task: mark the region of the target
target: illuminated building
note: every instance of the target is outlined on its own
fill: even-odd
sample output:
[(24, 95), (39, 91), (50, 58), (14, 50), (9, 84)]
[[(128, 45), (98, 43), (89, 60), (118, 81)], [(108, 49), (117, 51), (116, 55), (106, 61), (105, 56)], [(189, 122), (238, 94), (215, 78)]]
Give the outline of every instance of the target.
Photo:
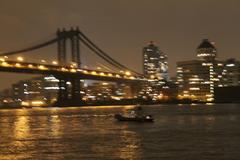
[(59, 86), (58, 87), (59, 80), (54, 77), (55, 76), (50, 75), (48, 76), (46, 76), (41, 79), (43, 82), (44, 87), (43, 90), (43, 94), (45, 98), (45, 99), (47, 102), (47, 104), (51, 104), (55, 102), (57, 99), (58, 94)]
[(13, 98), (12, 94), (13, 96), (12, 90), (8, 89), (4, 89), (4, 90), (0, 92), (0, 105), (6, 106), (7, 105), (12, 105), (14, 102), (12, 96)]
[(168, 80), (169, 82), (168, 66), (167, 59), (167, 55), (160, 51), (158, 47), (154, 45), (155, 44), (151, 41), (148, 46), (144, 47), (143, 50), (143, 70), (145, 77), (147, 77), (151, 79), (157, 79), (160, 81), (156, 82), (157, 81), (146, 84), (143, 84), (142, 90), (140, 92), (139, 97), (143, 98), (144, 99), (158, 99), (155, 97), (158, 97), (161, 93), (161, 86), (163, 86)]
[(204, 39), (197, 49), (197, 54), (198, 60), (193, 60), (187, 61), (177, 62), (177, 82), (179, 86), (179, 96), (178, 94), (179, 99), (189, 99), (203, 101), (213, 101), (214, 99), (214, 87), (217, 86), (221, 85), (221, 79), (223, 67), (223, 62), (215, 59), (217, 55), (217, 50), (213, 44), (214, 43), (210, 42), (206, 39)]
[(21, 81), (15, 84), (14, 83), (12, 87), (13, 89), (14, 99), (15, 101), (20, 103), (28, 101), (43, 100), (44, 97), (43, 96), (41, 93), (43, 86), (42, 80), (35, 78), (31, 80)]
[(209, 42), (209, 40), (207, 39), (203, 39), (202, 43), (198, 46), (197, 51), (197, 57), (201, 59), (202, 60), (212, 62), (210, 61), (214, 61), (217, 55), (217, 50), (214, 45), (214, 42)]
[(110, 99), (114, 100), (129, 99), (137, 97), (138, 89), (139, 91), (139, 86), (135, 86), (122, 83), (116, 83), (99, 82), (96, 82), (87, 84), (84, 86), (85, 94), (83, 98), (83, 99), (87, 101), (88, 100), (112, 100)]
[(235, 103), (239, 103), (240, 101), (240, 96), (239, 92), (240, 88), (240, 62), (235, 59), (232, 58), (225, 61), (224, 66), (221, 77), (221, 84), (215, 87), (214, 90), (214, 98), (216, 102)]
[(143, 48), (143, 71), (145, 76), (149, 78), (156, 78), (160, 80), (168, 80), (168, 70), (167, 55), (160, 51), (158, 47), (154, 45), (152, 40), (148, 46)]
[(59, 89), (58, 85), (58, 81), (55, 77), (51, 76), (46, 76), (44, 77), (37, 77), (30, 80), (24, 80), (12, 85), (13, 95), (14, 101), (17, 103), (22, 104), (22, 103), (31, 105), (30, 101), (31, 102), (36, 103), (36, 105), (40, 104), (44, 105), (45, 104), (49, 104), (53, 103), (54, 99), (55, 101), (57, 97), (57, 90)]
[(86, 93), (84, 97), (85, 100), (108, 100), (112, 99), (112, 95), (113, 96), (116, 89), (116, 85), (111, 83), (101, 82), (96, 82), (89, 84), (86, 86), (85, 87), (85, 91)]
[(239, 86), (240, 84), (240, 62), (235, 59), (229, 59), (225, 61), (223, 70), (222, 75), (222, 81), (221, 79), (222, 85), (218, 87), (236, 86)]
[[(52, 76), (46, 76), (42, 77), (38, 77), (28, 80), (24, 80), (12, 85), (13, 95), (15, 103), (26, 106), (30, 106), (34, 105), (38, 106), (43, 105), (48, 105), (52, 104), (57, 100), (58, 96), (59, 84), (58, 86), (59, 80)], [(107, 100), (119, 100), (124, 99), (135, 98), (137, 94), (139, 89), (139, 85), (125, 84), (121, 83), (117, 84), (115, 83), (99, 82), (85, 82), (83, 87), (81, 91), (82, 96), (84, 101)], [(70, 82), (67, 82), (67, 88), (71, 88), (72, 86)], [(69, 96), (71, 96), (71, 92), (68, 92)]]
[(116, 95), (120, 95), (118, 94), (122, 95), (122, 98), (127, 99), (136, 98), (138, 95), (141, 89), (141, 85), (133, 85), (121, 83), (122, 84), (118, 84), (117, 86)]

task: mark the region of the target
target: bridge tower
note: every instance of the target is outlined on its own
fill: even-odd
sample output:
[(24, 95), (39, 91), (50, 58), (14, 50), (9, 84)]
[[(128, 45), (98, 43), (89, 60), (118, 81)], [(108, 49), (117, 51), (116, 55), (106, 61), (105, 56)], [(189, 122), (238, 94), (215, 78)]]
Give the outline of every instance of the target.
[(80, 51), (79, 34), (79, 30), (78, 28), (74, 29), (72, 28), (69, 30), (65, 30), (65, 28), (61, 29), (63, 30), (58, 29), (57, 33), (58, 41), (58, 59), (59, 65), (66, 66), (68, 66), (67, 59), (66, 49), (66, 44), (67, 40), (70, 40), (71, 54), (71, 62), (75, 63), (76, 65), (76, 67), (80, 68), (81, 64), (80, 57)]
[(70, 33), (71, 37), (70, 35), (71, 44), (72, 60), (72, 62), (76, 64), (79, 69), (81, 67), (80, 54), (80, 50), (79, 35), (79, 31), (78, 27), (75, 31), (73, 28), (71, 28)]
[[(65, 30), (65, 28), (61, 29), (63, 30), (58, 29), (57, 33), (58, 41), (58, 61), (59, 65), (64, 67), (72, 65), (76, 68), (80, 68), (81, 66), (80, 51), (79, 30), (78, 28), (74, 29), (72, 28), (69, 30)], [(64, 105), (64, 103), (68, 104), (72, 103), (74, 106), (74, 104), (78, 105), (82, 102), (81, 101), (82, 98), (80, 93), (81, 89), (81, 85), (80, 78), (78, 77), (64, 77), (61, 76), (57, 77), (59, 80), (59, 86), (58, 101), (59, 105)], [(70, 57), (71, 62), (69, 64), (67, 61), (67, 41), (70, 40), (70, 44), (71, 58)], [(70, 88), (66, 85), (69, 80), (71, 82), (71, 86)], [(70, 92), (71, 96), (68, 96)]]
[(65, 66), (67, 62), (66, 57), (66, 42), (67, 38), (65, 29), (64, 28), (61, 32), (59, 28), (57, 32), (58, 42), (58, 61), (59, 65), (64, 66)]

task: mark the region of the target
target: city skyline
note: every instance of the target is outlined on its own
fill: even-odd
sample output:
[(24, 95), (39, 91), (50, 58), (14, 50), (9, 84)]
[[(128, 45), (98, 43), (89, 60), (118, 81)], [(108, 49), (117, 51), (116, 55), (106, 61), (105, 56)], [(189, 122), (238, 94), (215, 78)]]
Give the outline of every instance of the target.
[[(179, 2), (157, 1), (146, 1), (138, 2), (139, 5), (135, 6), (136, 1), (127, 2), (127, 1), (116, 2), (108, 1), (92, 1), (88, 2), (84, 1), (72, 1), (67, 5), (62, 1), (51, 1), (51, 3), (44, 1), (34, 3), (30, 1), (18, 2), (14, 4), (9, 4), (12, 2), (4, 1), (2, 8), (0, 17), (2, 22), (0, 42), (0, 51), (6, 51), (34, 44), (55, 33), (56, 29), (60, 27), (78, 26), (114, 58), (128, 66), (142, 72), (141, 56), (143, 47), (151, 40), (155, 41), (157, 46), (168, 55), (169, 69), (172, 77), (176, 74), (176, 62), (180, 60), (187, 60), (194, 59), (195, 55), (195, 50), (201, 39), (206, 38), (216, 42), (218, 49), (218, 55), (219, 59), (224, 59), (233, 57), (239, 59), (239, 54), (238, 41), (239, 33), (238, 29), (240, 24), (236, 19), (240, 12), (238, 9), (240, 3), (237, 1), (213, 1), (209, 2), (205, 1), (198, 2), (184, 1)], [(6, 88), (15, 82), (26, 77), (19, 74), (10, 74), (0, 73), (4, 78), (1, 82), (0, 89)], [(36, 52), (27, 54), (39, 58), (42, 57), (37, 55), (44, 52), (43, 57), (52, 53), (56, 54), (56, 49), (53, 47)], [(136, 63), (133, 63), (124, 57), (128, 57), (134, 58)], [(95, 59), (90, 56), (88, 61), (90, 63)], [(91, 6), (91, 9), (84, 9), (84, 6)], [(14, 31), (8, 26), (15, 26)], [(10, 13), (9, 10), (15, 10)], [(145, 10), (148, 12), (141, 12)]]
[[(49, 65), (36, 63), (25, 63), (23, 57), (18, 57), (18, 61), (11, 61), (6, 57), (1, 58), (1, 71), (19, 73), (43, 74), (44, 76), (25, 81), (21, 81), (12, 85), (12, 89), (8, 89), (1, 92), (2, 103), (28, 105), (34, 103), (45, 105), (48, 104), (54, 104), (71, 100), (76, 101), (82, 100), (87, 103), (93, 100), (112, 100), (137, 99), (167, 102), (178, 100), (189, 100), (203, 102), (219, 102), (222, 90), (218, 88), (224, 87), (226, 92), (235, 92), (240, 83), (239, 71), (239, 61), (235, 59), (227, 59), (223, 61), (216, 60), (217, 52), (217, 48), (214, 43), (204, 38), (196, 50), (196, 60), (186, 60), (177, 62), (177, 73), (176, 78), (168, 79), (168, 73), (167, 56), (151, 41), (148, 46), (143, 48), (143, 59), (144, 77), (140, 74), (128, 71), (123, 71), (125, 68), (119, 73), (104, 72), (100, 69), (93, 70), (76, 68), (80, 63), (76, 57), (80, 56), (77, 48), (75, 53), (74, 49), (80, 46), (73, 41), (73, 37), (80, 37), (76, 39), (85, 44), (93, 51), (107, 62), (116, 67), (121, 67), (116, 63), (107, 58), (108, 55), (99, 49), (99, 52), (96, 51), (92, 41), (88, 39), (86, 35), (77, 29), (75, 30), (68, 30), (58, 31), (58, 64)], [(73, 53), (70, 61), (65, 58), (66, 56), (65, 48), (67, 47), (65, 42), (69, 39), (71, 40), (71, 49)], [(89, 83), (84, 80), (89, 80), (106, 81), (96, 85), (91, 89), (87, 87)], [(111, 88), (107, 85), (109, 81), (115, 83), (115, 87)], [(3, 55), (8, 55), (17, 52), (10, 52)], [(98, 91), (105, 87), (106, 91)], [(126, 95), (122, 90), (128, 91)], [(54, 95), (50, 97), (49, 93)], [(118, 90), (118, 87), (123, 89)], [(215, 96), (218, 97), (215, 101)], [(234, 102), (235, 100), (232, 96)]]
[(0, 160), (41, 159), (91, 159), (95, 160), (116, 159), (175, 159), (179, 160), (192, 159), (196, 160), (213, 159), (240, 159), (239, 145), (240, 121), (240, 47), (239, 43), (240, 31), (240, 0), (84, 0), (43, 0), (39, 1), (29, 0), (0, 0), (0, 78), (0, 143)]

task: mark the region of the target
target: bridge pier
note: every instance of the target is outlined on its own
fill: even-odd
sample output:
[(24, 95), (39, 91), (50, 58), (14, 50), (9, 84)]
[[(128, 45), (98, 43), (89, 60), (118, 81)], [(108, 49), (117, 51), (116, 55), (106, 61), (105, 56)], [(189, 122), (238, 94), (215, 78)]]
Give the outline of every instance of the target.
[[(59, 107), (76, 106), (80, 106), (84, 103), (82, 101), (81, 90), (81, 83), (79, 78), (75, 77), (71, 77), (67, 78), (58, 76), (60, 77), (55, 76), (59, 81), (59, 88), (57, 101), (54, 105), (54, 106)], [(67, 82), (71, 81), (71, 86), (69, 86), (68, 87)]]
[(141, 85), (139, 84), (134, 83), (130, 84), (130, 87), (133, 98), (137, 98), (139, 94), (139, 93), (141, 90)]
[(67, 84), (66, 85), (67, 80), (65, 79), (59, 79), (59, 86), (58, 97), (58, 101), (66, 101), (64, 100), (68, 99)]
[(80, 92), (81, 92), (81, 88), (80, 79), (76, 79), (72, 78), (71, 81), (72, 88), (71, 89), (71, 101), (77, 104), (80, 102), (81, 102), (82, 98)]

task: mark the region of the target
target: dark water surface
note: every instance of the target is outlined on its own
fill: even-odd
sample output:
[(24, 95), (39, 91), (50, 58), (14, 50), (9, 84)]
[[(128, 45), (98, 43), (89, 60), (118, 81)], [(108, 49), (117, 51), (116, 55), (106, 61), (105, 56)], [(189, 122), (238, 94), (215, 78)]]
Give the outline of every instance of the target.
[(120, 112), (126, 112), (133, 106), (120, 107), (122, 106), (113, 107), (73, 108), (27, 109), (0, 110), (0, 160), (7, 160), (32, 159), (47, 159), (51, 160), (72, 159), (94, 159), (98, 160), (103, 159), (136, 159), (189, 160), (240, 160), (240, 104), (222, 104), (220, 105), (175, 105), (143, 106), (143, 112), (154, 115), (155, 123), (118, 122), (114, 120), (113, 115)]

